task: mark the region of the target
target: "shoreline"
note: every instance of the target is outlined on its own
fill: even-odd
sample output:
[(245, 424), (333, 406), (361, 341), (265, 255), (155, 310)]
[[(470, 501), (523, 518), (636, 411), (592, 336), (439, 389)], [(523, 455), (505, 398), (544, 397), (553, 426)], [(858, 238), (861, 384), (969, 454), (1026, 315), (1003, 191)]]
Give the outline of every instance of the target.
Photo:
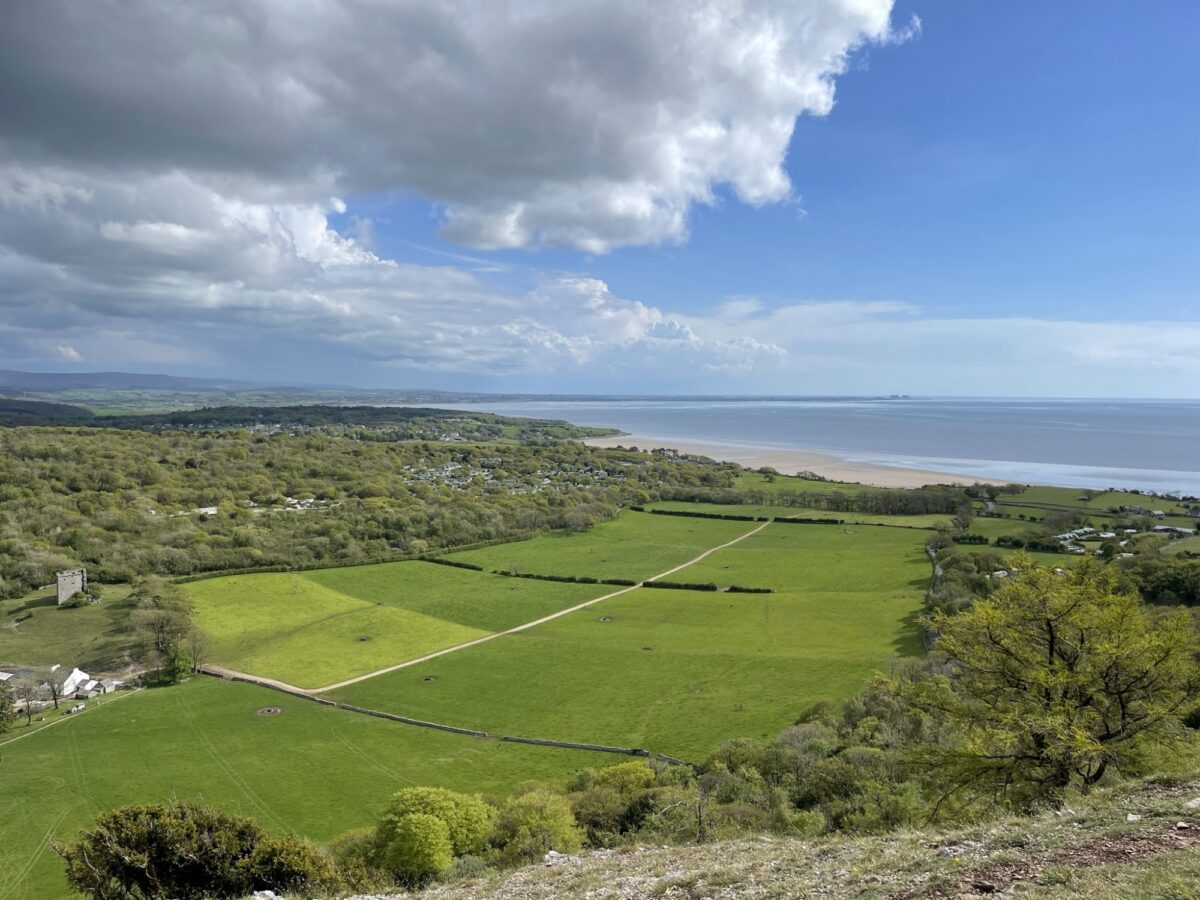
[(914, 469), (848, 460), (829, 453), (800, 449), (742, 447), (718, 442), (658, 438), (628, 434), (589, 438), (583, 440), (586, 445), (602, 448), (635, 446), (644, 449), (664, 447), (683, 453), (706, 456), (720, 461), (737, 463), (752, 469), (769, 466), (785, 476), (810, 472), (832, 481), (853, 482), (879, 487), (912, 488), (932, 484), (969, 484), (988, 481), (988, 477), (930, 470)]

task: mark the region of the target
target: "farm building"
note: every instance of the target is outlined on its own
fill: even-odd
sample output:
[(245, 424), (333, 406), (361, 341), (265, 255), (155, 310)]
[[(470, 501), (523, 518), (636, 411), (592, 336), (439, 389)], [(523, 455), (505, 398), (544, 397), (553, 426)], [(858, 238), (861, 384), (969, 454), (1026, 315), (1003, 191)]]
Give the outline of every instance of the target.
[(82, 689), (88, 683), (93, 681), (88, 674), (77, 668), (72, 668), (70, 673), (63, 682), (61, 692), (62, 696), (69, 696)]
[(87, 593), (87, 578), (86, 569), (81, 568), (74, 570), (65, 570), (56, 573), (57, 597), (57, 602), (59, 606), (66, 604), (76, 593)]

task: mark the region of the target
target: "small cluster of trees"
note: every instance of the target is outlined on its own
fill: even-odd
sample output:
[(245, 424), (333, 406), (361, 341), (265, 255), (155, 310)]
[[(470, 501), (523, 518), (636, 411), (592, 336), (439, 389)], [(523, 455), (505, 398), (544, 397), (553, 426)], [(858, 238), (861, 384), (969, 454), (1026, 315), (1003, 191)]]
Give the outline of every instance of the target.
[(192, 621), (193, 606), (191, 600), (174, 584), (158, 577), (149, 577), (137, 581), (129, 596), (135, 606), (132, 623), (143, 647), (143, 662), (159, 681), (175, 682), (190, 671), (198, 671), (207, 662), (211, 647), (210, 636)]
[(961, 534), (954, 534), (951, 539), (953, 543), (960, 544), (987, 545), (989, 542), (988, 536), (980, 534), (963, 533)]
[(567, 853), (579, 850), (584, 840), (566, 797), (546, 786), (530, 785), (528, 789), (504, 800), (459, 793), (445, 789), (421, 787), (405, 788), (395, 794), (375, 827), (356, 830), (341, 837), (332, 845), (333, 856), (348, 879), (359, 888), (381, 887), (396, 883), (416, 887), (435, 877), (446, 875), (455, 867), (461, 874), (493, 865), (517, 865), (539, 860), (550, 850)]

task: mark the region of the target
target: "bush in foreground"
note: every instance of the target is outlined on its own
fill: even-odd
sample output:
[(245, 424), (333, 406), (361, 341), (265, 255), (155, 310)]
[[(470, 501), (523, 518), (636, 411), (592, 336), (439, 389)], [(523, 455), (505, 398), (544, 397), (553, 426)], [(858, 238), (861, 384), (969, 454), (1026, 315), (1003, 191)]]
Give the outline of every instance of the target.
[(53, 848), (65, 860), (67, 880), (73, 888), (98, 900), (132, 897), (186, 899), (211, 897), (235, 898), (261, 890), (284, 892), (337, 889), (339, 883), (332, 862), (315, 846), (292, 836), (272, 838), (252, 819), (236, 816), (199, 804), (184, 802), (172, 805), (130, 805), (102, 814), (93, 828), (83, 833), (75, 844), (54, 843)]
[(509, 799), (500, 809), (493, 838), (498, 860), (507, 865), (517, 865), (540, 860), (550, 849), (562, 853), (578, 852), (583, 844), (583, 835), (577, 825), (568, 798), (544, 788), (539, 788)]

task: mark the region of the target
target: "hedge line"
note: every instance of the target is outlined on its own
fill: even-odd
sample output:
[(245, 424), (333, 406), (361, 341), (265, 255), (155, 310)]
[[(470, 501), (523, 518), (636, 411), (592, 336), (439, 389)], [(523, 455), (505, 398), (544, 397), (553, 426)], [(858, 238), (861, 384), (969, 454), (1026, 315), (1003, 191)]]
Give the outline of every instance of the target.
[[(362, 566), (405, 561), (425, 561), (482, 571), (482, 567), (409, 552), (397, 553), (353, 561), (322, 561), (293, 565), (268, 565), (215, 570), (174, 577), (172, 582), (179, 584), (235, 575), (307, 571)], [(533, 536), (533, 532), (524, 532), (512, 537), (505, 537), (445, 548), (445, 552), (461, 552), (528, 539)], [(105, 583), (122, 583), (118, 580)]]
[(424, 556), (419, 559), (425, 562), (441, 565), (476, 571), (484, 571), (482, 566), (466, 562), (436, 557)]
[(643, 583), (643, 587), (673, 589), (713, 592), (718, 591), (718, 586), (714, 583), (692, 583), (665, 581), (647, 581)]
[(969, 534), (952, 535), (952, 541), (957, 544), (968, 544), (987, 545), (990, 540), (983, 534)]
[(491, 573), (503, 576), (565, 583), (614, 585), (623, 586), (635, 586), (639, 583), (633, 579), (617, 578), (599, 579), (589, 576), (577, 576), (531, 573), (522, 573), (506, 570), (494, 569)]
[(1037, 538), (1024, 538), (1012, 536), (1000, 536), (995, 539), (995, 546), (1017, 549), (1026, 549), (1033, 551), (1056, 553), (1065, 552), (1063, 547), (1058, 541), (1050, 541)]
[(640, 507), (631, 507), (632, 509), (657, 515), (686, 517), (737, 521), (768, 521), (767, 517), (758, 517), (749, 515), (727, 514), (695, 511), (652, 509), (647, 510)]
[(779, 523), (806, 524), (839, 525), (844, 524), (844, 520), (832, 518), (785, 517), (775, 516), (773, 521)]

